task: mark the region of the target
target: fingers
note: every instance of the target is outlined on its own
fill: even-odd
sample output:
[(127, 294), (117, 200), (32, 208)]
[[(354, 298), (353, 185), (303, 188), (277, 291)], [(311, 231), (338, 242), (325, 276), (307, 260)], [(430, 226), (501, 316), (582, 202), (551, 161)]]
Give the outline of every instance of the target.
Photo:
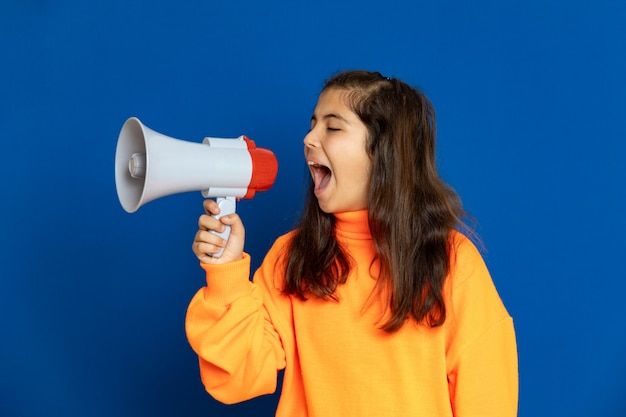
[(194, 253), (201, 262), (208, 263), (216, 263), (213, 255), (221, 251), (226, 245), (227, 241), (214, 233), (206, 230), (199, 230), (196, 234), (192, 245), (192, 249)]
[(205, 199), (203, 203), (204, 211), (205, 209), (206, 214), (211, 215), (217, 215), (221, 212), (219, 206), (216, 201), (215, 201), (211, 199)]
[[(221, 219), (217, 219), (214, 215), (204, 214), (199, 217), (198, 224), (199, 230), (213, 230), (219, 233), (224, 232), (225, 228), (224, 224)], [(226, 218), (227, 216), (222, 217)]]
[[(220, 210), (216, 202), (212, 200), (205, 200), (203, 204), (206, 214), (201, 215), (198, 220), (198, 230), (192, 244), (192, 249), (197, 258), (203, 263), (214, 264), (229, 262), (235, 260), (241, 259), (243, 255), (243, 249), (245, 237), (245, 230), (242, 222), (239, 216), (235, 213), (222, 216), (219, 219), (214, 216), (219, 216)], [(215, 233), (224, 233), (229, 226), (231, 229), (227, 240)], [(223, 250), (223, 254), (218, 258), (212, 256)]]

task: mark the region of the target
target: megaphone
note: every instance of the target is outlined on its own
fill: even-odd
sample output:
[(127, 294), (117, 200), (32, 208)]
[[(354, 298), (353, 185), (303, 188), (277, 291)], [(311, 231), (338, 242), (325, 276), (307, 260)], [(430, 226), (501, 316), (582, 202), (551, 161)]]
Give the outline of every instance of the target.
[[(217, 138), (205, 137), (202, 143), (193, 143), (163, 135), (147, 127), (138, 118), (130, 117), (124, 124), (120, 132), (117, 144), (115, 162), (115, 178), (118, 197), (123, 208), (129, 213), (134, 213), (143, 205), (158, 198), (173, 194), (191, 191), (201, 191), (204, 198), (216, 198), (221, 211), (220, 216), (236, 212), (235, 202), (240, 199), (251, 199), (257, 191), (267, 191), (273, 184), (277, 174), (278, 165), (274, 154), (266, 149), (257, 148), (254, 142), (245, 136), (234, 138)], [(228, 230), (222, 235), (226, 240), (229, 234)]]

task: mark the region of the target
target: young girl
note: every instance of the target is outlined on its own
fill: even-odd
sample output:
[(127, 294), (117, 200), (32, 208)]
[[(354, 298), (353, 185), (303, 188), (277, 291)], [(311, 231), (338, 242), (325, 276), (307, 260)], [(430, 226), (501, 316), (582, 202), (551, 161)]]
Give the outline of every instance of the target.
[[(233, 403), (276, 391), (278, 371), (284, 369), (283, 385), (276, 416), (352, 416), (507, 417), (517, 415), (517, 355), (513, 322), (502, 303), (478, 250), (459, 230), (463, 213), (458, 196), (437, 175), (435, 159), (435, 117), (432, 105), (424, 94), (399, 80), (364, 71), (347, 71), (332, 77), (323, 88), (311, 119), (311, 129), (304, 139), (304, 154), (313, 180), (299, 227), (277, 240), (250, 282), (250, 256), (244, 252), (244, 226), (236, 214), (214, 219), (219, 210), (213, 201), (206, 200), (192, 249), (206, 272), (207, 285), (190, 302), (186, 322), (188, 340), (199, 357), (201, 379), (207, 391), (220, 402)], [(232, 226), (229, 240), (225, 241), (210, 231), (223, 231), (225, 225)], [(210, 256), (223, 248), (220, 258)]]

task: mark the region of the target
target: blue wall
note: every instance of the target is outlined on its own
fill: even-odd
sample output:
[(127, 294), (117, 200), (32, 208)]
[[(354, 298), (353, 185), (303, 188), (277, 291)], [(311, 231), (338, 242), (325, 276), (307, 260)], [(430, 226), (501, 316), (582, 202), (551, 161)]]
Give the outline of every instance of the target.
[(623, 168), (626, 137), (626, 5), (619, 1), (398, 1), (200, 1), (154, 2), (150, 1), (4, 0), (0, 3), (0, 173), (2, 180), (0, 218), (0, 416), (198, 416), (273, 415), (275, 395), (227, 408), (207, 396), (200, 385), (195, 357), (184, 337), (184, 317), (187, 303), (204, 280), (190, 247), (202, 205), (200, 192), (171, 196), (149, 204), (130, 216), (117, 201), (113, 172), (116, 138), (126, 117), (137, 116), (152, 128), (172, 136), (198, 142), (205, 136), (237, 136), (244, 133), (276, 153), (281, 167), (274, 188), (238, 205), (248, 231), (247, 249), (257, 265), (274, 238), (291, 228), (300, 206), (305, 173), (301, 145), (321, 82), (337, 70), (357, 67), (378, 70), (424, 88), (438, 110), (440, 170), (478, 220), (487, 251), (485, 257), (502, 297), (516, 321), (520, 360), (520, 417), (625, 416), (623, 375), (626, 371), (625, 250), (625, 174)]

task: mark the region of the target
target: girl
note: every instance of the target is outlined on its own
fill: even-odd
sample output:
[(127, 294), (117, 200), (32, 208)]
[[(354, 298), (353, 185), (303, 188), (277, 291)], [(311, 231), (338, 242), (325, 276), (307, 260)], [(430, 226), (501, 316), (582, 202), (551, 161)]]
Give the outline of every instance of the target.
[[(190, 302), (186, 322), (188, 340), (199, 357), (200, 374), (207, 391), (220, 402), (233, 403), (276, 391), (277, 373), (284, 368), (283, 383), (276, 416), (429, 416), (448, 417), (479, 416), (508, 417), (517, 415), (517, 355), (513, 322), (501, 301), (478, 250), (458, 229), (464, 213), (457, 195), (437, 175), (435, 159), (435, 117), (433, 107), (425, 95), (402, 81), (363, 71), (347, 71), (334, 76), (324, 86), (311, 119), (311, 129), (304, 139), (304, 153), (312, 178), (307, 202), (298, 227), (277, 240), (250, 282), (250, 256), (244, 252), (244, 226), (236, 214), (214, 219), (219, 210), (214, 202), (207, 199), (192, 248), (206, 273), (207, 284)], [(229, 240), (225, 241), (210, 231), (223, 231), (225, 225), (232, 226)], [(219, 258), (210, 256), (223, 248), (225, 253)]]

